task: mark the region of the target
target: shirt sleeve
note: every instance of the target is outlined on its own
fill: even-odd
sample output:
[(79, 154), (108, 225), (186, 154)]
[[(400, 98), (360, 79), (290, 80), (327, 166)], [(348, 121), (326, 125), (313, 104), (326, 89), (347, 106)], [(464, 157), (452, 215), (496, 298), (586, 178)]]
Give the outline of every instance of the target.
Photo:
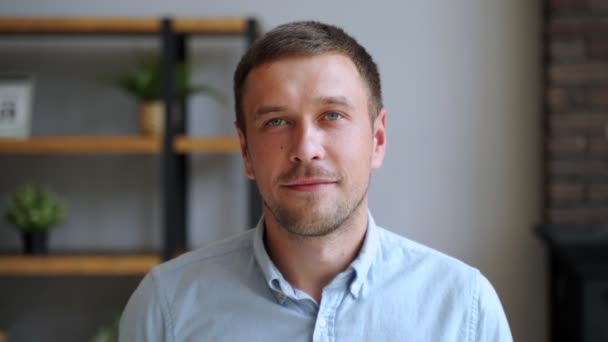
[(471, 341), (486, 342), (512, 342), (513, 340), (507, 319), (498, 296), (496, 292), (488, 280), (483, 275), (479, 274), (479, 285), (477, 293), (477, 302), (475, 306), (477, 325), (472, 329), (475, 333), (475, 338)]
[(171, 322), (169, 318), (167, 306), (162, 300), (154, 270), (145, 276), (137, 288), (131, 296), (124, 310), (120, 320), (119, 335), (119, 342), (168, 342), (173, 341), (170, 331)]

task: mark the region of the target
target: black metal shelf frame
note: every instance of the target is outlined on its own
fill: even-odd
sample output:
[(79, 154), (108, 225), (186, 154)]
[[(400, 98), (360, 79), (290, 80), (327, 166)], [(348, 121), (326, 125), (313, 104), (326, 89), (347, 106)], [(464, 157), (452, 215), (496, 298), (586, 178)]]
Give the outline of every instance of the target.
[[(173, 27), (171, 18), (163, 18), (162, 23), (161, 39), (163, 70), (162, 92), (165, 106), (165, 128), (162, 146), (161, 168), (163, 208), (163, 216), (164, 240), (162, 255), (163, 260), (168, 260), (181, 251), (186, 250), (188, 238), (187, 234), (188, 200), (189, 158), (188, 154), (177, 154), (173, 147), (173, 142), (176, 136), (185, 134), (187, 130), (187, 115), (185, 103), (179, 104), (182, 111), (179, 116), (174, 112), (175, 94), (174, 73), (176, 64), (187, 60), (188, 56), (187, 35), (182, 33), (176, 33)], [(249, 181), (248, 188), (249, 206), (248, 221), (249, 227), (253, 227), (256, 223), (262, 210), (262, 203), (255, 182)], [(250, 17), (247, 22), (247, 28), (244, 33), (246, 40), (247, 46), (251, 45), (258, 36), (258, 22)]]

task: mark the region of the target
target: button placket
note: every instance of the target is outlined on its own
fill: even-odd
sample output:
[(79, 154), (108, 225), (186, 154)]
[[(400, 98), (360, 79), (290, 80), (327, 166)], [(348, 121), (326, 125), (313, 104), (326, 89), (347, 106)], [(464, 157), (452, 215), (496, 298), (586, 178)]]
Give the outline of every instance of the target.
[(317, 323), (318, 321), (318, 326), (321, 328), (326, 328), (327, 324), (327, 320), (323, 317), (319, 317), (321, 318), (318, 318)]
[(324, 289), (315, 325), (315, 330), (313, 336), (313, 341), (335, 341), (335, 335), (334, 326), (338, 308), (345, 297), (349, 292), (345, 286), (341, 288), (328, 288)]

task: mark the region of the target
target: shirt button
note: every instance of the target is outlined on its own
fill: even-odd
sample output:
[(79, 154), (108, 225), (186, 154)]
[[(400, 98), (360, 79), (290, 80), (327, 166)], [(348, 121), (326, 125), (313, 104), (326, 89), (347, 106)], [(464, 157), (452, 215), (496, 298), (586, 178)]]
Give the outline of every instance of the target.
[(319, 317), (318, 323), (320, 328), (325, 328), (327, 324), (327, 323), (326, 319), (321, 317), (320, 319)]

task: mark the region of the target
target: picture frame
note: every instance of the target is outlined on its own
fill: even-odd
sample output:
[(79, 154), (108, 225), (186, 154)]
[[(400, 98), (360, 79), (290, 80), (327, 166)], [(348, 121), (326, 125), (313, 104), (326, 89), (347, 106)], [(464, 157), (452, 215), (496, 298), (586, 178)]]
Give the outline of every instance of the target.
[(0, 74), (0, 139), (5, 138), (20, 138), (24, 139), (29, 137), (31, 132), (31, 123), (33, 96), (33, 79), (30, 75), (24, 74)]

